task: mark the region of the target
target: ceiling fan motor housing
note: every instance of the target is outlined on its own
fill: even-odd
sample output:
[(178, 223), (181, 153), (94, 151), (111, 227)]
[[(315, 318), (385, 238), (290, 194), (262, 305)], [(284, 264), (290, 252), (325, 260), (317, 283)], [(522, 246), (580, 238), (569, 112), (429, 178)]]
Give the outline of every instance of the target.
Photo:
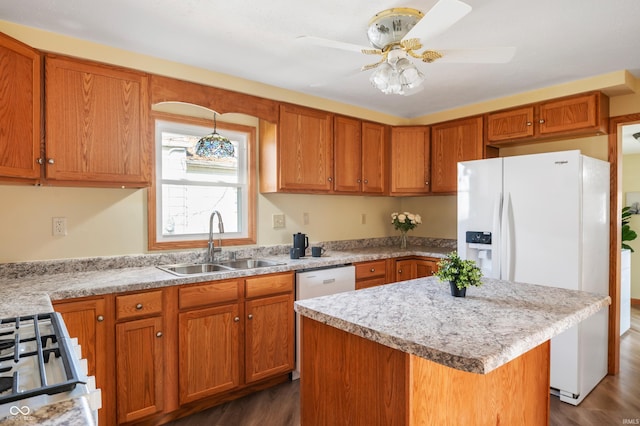
[(424, 15), (418, 10), (410, 8), (393, 8), (381, 12), (375, 15), (368, 24), (367, 35), (370, 42), (374, 47), (382, 50), (387, 46), (393, 44), (399, 44), (402, 39)]

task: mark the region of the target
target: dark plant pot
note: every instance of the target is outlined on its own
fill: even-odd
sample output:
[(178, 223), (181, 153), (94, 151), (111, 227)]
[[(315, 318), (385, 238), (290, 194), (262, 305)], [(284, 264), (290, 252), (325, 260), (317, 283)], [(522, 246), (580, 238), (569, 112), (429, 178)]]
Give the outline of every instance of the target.
[(457, 297), (465, 297), (466, 295), (466, 288), (458, 289), (458, 288), (454, 282), (449, 282), (450, 284), (451, 292), (452, 296)]

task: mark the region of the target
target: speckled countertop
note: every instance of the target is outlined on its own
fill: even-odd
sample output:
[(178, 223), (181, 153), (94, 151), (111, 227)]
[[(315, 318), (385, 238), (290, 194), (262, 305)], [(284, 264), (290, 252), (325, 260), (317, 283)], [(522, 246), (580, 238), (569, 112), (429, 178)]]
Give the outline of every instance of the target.
[(542, 286), (484, 279), (482, 287), (470, 287), (465, 298), (451, 297), (449, 283), (442, 283), (435, 276), (295, 302), (295, 309), (302, 315), (337, 328), (396, 349), (463, 371), (485, 374), (514, 359), (576, 324), (610, 304), (609, 296)]
[(51, 301), (71, 298), (156, 288), (215, 280), (288, 271), (404, 256), (418, 256), (441, 257), (451, 251), (449, 240), (427, 240), (434, 245), (411, 246), (405, 250), (401, 250), (394, 245), (371, 246), (370, 240), (353, 240), (332, 246), (326, 243), (327, 251), (321, 258), (308, 255), (298, 260), (289, 259), (287, 246), (275, 246), (237, 251), (237, 258), (256, 257), (277, 261), (283, 265), (270, 267), (219, 272), (204, 275), (180, 277), (161, 270), (155, 266), (177, 263), (201, 262), (204, 252), (77, 259), (9, 264), (0, 264), (0, 318), (52, 311)]

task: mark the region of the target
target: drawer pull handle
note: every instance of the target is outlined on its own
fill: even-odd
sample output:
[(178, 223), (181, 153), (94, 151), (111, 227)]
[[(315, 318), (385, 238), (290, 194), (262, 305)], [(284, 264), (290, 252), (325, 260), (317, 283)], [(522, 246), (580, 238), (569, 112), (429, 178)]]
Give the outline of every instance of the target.
[(98, 315), (97, 317), (97, 321), (100, 322), (104, 321), (104, 316), (102, 315)]
[(138, 310), (140, 310), (144, 307), (143, 306), (141, 303), (137, 303), (139, 304), (136, 304), (135, 308)]
[(156, 338), (157, 337), (159, 338), (163, 336), (163, 333), (160, 331), (159, 330), (156, 334)]

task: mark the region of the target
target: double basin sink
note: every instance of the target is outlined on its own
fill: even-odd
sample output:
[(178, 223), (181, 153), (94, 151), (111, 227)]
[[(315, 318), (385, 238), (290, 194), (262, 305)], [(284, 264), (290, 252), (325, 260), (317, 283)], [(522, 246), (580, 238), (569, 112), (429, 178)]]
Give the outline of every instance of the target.
[(158, 266), (158, 268), (162, 270), (178, 276), (187, 276), (205, 274), (228, 271), (253, 269), (258, 268), (282, 265), (285, 263), (262, 259), (241, 259), (225, 261), (217, 263), (188, 263)]

